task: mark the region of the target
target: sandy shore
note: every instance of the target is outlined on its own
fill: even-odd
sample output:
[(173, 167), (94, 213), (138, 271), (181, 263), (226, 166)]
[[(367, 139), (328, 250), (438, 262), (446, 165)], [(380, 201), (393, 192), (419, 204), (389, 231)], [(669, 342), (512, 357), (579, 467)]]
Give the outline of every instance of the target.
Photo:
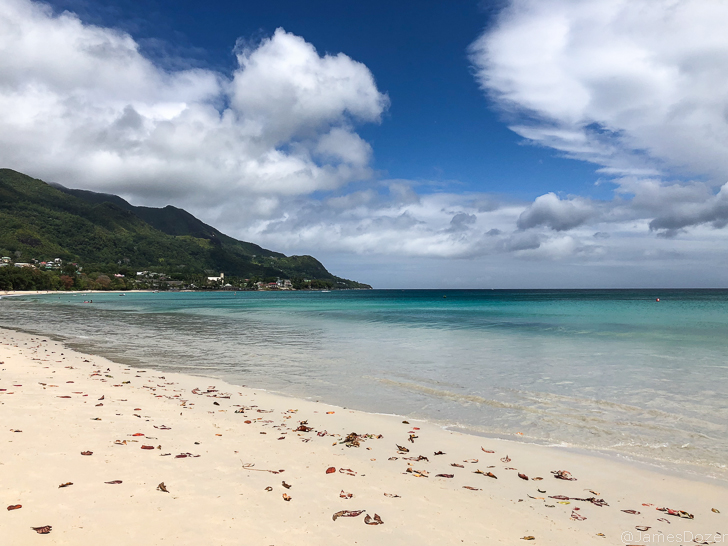
[[(529, 536), (538, 544), (695, 544), (694, 539), (728, 542), (728, 489), (725, 484), (695, 481), (627, 464), (553, 448), (470, 436), (447, 431), (424, 422), (347, 410), (192, 376), (126, 367), (96, 356), (77, 353), (49, 339), (0, 329), (0, 499), (0, 543), (16, 545), (49, 544), (301, 545), (354, 544), (521, 544)], [(692, 520), (657, 509), (681, 510), (695, 516)], [(567, 470), (576, 481), (555, 478), (554, 471)], [(359, 516), (333, 518), (340, 511), (361, 511)], [(32, 527), (52, 526), (49, 534), (37, 534)], [(352, 431), (361, 436), (353, 442), (343, 443)]]

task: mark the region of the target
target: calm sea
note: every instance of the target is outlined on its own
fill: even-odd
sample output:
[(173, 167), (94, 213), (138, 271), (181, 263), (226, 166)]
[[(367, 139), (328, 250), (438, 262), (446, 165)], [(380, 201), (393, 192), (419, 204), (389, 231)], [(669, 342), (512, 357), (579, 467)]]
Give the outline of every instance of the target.
[(728, 290), (548, 290), (540, 291), (464, 290), (375, 290), (371, 291), (194, 293), (63, 294), (0, 299), (0, 326), (60, 337), (72, 347), (123, 362), (222, 378), (227, 381), (369, 411), (409, 415), (483, 434), (598, 450), (666, 465), (690, 465), (697, 473), (728, 477)]

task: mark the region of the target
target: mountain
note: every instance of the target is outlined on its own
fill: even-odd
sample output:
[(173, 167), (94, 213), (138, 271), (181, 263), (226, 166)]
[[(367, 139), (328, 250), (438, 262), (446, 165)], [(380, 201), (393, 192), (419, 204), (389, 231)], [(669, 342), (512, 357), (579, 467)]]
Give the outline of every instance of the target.
[(57, 184), (52, 185), (9, 169), (0, 169), (0, 255), (20, 256), (23, 261), (59, 258), (79, 263), (88, 269), (110, 271), (122, 266), (130, 270), (152, 269), (170, 274), (191, 274), (224, 272), (226, 276), (272, 278), (302, 278), (330, 281), (338, 288), (371, 288), (366, 285), (334, 276), (317, 260), (310, 256), (286, 256), (251, 243), (237, 240), (204, 223), (183, 209), (171, 206), (160, 208), (134, 206), (116, 195), (66, 188)]

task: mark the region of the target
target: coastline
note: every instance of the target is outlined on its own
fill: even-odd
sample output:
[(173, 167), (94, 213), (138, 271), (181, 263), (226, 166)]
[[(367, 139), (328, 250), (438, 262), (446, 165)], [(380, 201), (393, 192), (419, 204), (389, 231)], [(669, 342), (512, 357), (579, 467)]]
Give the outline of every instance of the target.
[[(620, 544), (622, 533), (632, 532), (631, 544), (646, 543), (659, 533), (703, 535), (728, 532), (726, 521), (728, 489), (724, 483), (711, 483), (655, 471), (632, 464), (553, 447), (461, 434), (425, 422), (355, 411), (189, 375), (125, 366), (97, 356), (80, 354), (46, 337), (0, 329), (0, 390), (0, 401), (6, 426), (0, 433), (0, 473), (6, 505), (22, 505), (21, 509), (2, 512), (3, 534), (23, 543), (82, 544), (101, 540), (117, 545), (138, 537), (150, 542), (236, 544), (245, 536), (245, 542), (265, 544), (331, 544), (341, 542), (367, 544), (461, 544), (512, 543), (530, 535), (540, 544)], [(351, 448), (342, 443), (350, 432), (373, 435)], [(694, 519), (678, 518), (656, 510), (661, 506), (694, 514)], [(367, 510), (357, 517), (332, 519), (341, 510)], [(556, 480), (551, 471), (568, 470), (577, 481)], [(384, 525), (364, 525), (364, 516), (379, 514)], [(50, 535), (41, 538), (30, 527), (53, 526)], [(603, 498), (608, 507), (576, 499)], [(493, 472), (497, 480), (474, 471)], [(161, 482), (169, 492), (156, 490)], [(637, 526), (651, 527), (643, 534)]]

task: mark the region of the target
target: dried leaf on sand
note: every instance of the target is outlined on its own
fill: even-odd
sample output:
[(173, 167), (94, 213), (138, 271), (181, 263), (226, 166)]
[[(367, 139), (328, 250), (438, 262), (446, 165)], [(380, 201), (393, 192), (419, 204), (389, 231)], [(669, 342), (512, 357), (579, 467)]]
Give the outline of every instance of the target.
[(554, 475), (555, 478), (564, 480), (569, 481), (577, 481), (575, 480), (577, 479), (572, 477), (570, 472), (563, 470), (556, 470), (558, 471), (554, 471), (550, 472)]
[(356, 510), (352, 511), (348, 510), (341, 510), (343, 511), (336, 512), (332, 517), (333, 521), (335, 521), (340, 517), (356, 517), (360, 515), (366, 511), (364, 510)]
[(686, 519), (694, 519), (694, 516), (686, 511), (682, 510), (676, 510), (668, 508), (657, 508), (658, 511), (666, 512), (668, 515), (675, 516)]
[(368, 525), (379, 525), (384, 523), (381, 519), (379, 515), (375, 513), (374, 517), (373, 518), (368, 515), (365, 516), (364, 523)]

